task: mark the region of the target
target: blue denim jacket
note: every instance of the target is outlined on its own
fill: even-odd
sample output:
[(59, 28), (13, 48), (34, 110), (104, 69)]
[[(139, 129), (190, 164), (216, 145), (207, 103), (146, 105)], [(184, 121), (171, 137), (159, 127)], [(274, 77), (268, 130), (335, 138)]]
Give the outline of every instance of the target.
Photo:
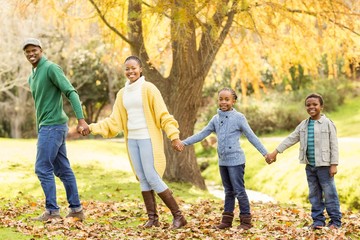
[[(338, 142), (337, 137), (336, 128), (333, 122), (324, 115), (322, 114), (319, 120), (315, 121), (314, 126), (315, 155), (315, 166), (329, 166), (333, 164), (337, 165), (339, 160), (338, 147)], [(309, 119), (303, 120), (289, 136), (281, 142), (279, 146), (276, 148), (279, 153), (281, 153), (288, 148), (300, 141), (299, 157), (300, 163), (305, 164), (309, 164), (306, 153), (307, 149), (307, 141), (308, 125)]]
[(222, 111), (218, 109), (218, 113), (211, 119), (207, 126), (198, 133), (184, 140), (183, 141), (184, 145), (191, 145), (202, 140), (213, 132), (217, 134), (218, 141), (218, 145), (217, 149), (219, 160), (219, 166), (236, 166), (245, 163), (245, 155), (240, 145), (240, 137), (243, 133), (250, 142), (263, 156), (267, 154), (267, 151), (253, 131), (249, 125), (246, 118), (243, 114), (238, 112), (234, 109), (230, 111)]

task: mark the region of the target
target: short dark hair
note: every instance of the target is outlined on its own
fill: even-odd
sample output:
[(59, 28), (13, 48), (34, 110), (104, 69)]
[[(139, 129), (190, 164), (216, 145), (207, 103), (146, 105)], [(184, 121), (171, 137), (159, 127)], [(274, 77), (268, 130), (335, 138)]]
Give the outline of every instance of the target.
[(323, 106), (324, 102), (322, 96), (320, 94), (314, 93), (312, 93), (308, 95), (305, 99), (305, 106), (306, 104), (307, 99), (311, 98), (315, 98), (319, 99), (320, 105)]
[(139, 66), (142, 67), (142, 62), (139, 57), (133, 55), (128, 57), (127, 57), (125, 61), (124, 62), (124, 63), (130, 60), (136, 60), (134, 61), (138, 62)]
[(232, 95), (235, 101), (236, 99), (237, 101), (237, 95), (235, 91), (231, 88), (227, 87), (226, 87), (222, 88), (222, 89), (218, 91), (218, 94), (223, 91), (229, 91)]

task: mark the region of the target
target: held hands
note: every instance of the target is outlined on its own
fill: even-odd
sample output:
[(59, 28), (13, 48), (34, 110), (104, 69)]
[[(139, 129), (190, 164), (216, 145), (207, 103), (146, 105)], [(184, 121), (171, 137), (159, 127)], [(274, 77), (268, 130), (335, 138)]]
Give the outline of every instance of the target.
[(88, 136), (86, 135), (90, 134), (90, 130), (89, 126), (84, 119), (79, 119), (78, 122), (77, 128), (76, 128), (78, 133), (84, 136)]
[(173, 149), (180, 152), (184, 150), (184, 145), (181, 141), (180, 139), (175, 139), (171, 141), (171, 142)]
[(272, 152), (273, 153), (267, 154), (265, 156), (265, 161), (269, 164), (270, 164), (276, 161), (276, 157), (278, 153), (276, 149)]

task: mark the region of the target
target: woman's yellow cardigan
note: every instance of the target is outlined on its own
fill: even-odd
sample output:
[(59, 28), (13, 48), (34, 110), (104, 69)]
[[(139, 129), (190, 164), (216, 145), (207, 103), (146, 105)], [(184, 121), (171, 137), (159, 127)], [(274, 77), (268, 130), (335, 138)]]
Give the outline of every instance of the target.
[[(172, 115), (168, 112), (167, 107), (158, 88), (152, 83), (145, 81), (142, 86), (142, 96), (144, 113), (152, 144), (153, 149), (154, 165), (156, 170), (160, 176), (163, 176), (166, 166), (166, 160), (165, 156), (162, 129), (166, 134), (170, 140), (179, 139), (179, 127), (178, 123)], [(127, 148), (127, 138), (128, 134), (127, 121), (127, 112), (123, 104), (123, 99), (124, 87), (117, 94), (111, 115), (100, 122), (90, 124), (90, 130), (93, 135), (99, 134), (106, 138), (116, 137), (120, 131), (123, 131), (126, 145)], [(135, 175), (136, 174), (132, 165), (131, 160), (130, 162), (131, 166)], [(130, 160), (129, 153), (128, 156)]]

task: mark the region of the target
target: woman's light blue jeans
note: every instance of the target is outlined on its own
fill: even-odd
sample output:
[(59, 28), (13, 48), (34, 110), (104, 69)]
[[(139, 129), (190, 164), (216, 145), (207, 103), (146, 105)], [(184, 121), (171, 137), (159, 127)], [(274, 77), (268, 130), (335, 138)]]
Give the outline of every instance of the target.
[(313, 226), (325, 226), (325, 221), (324, 210), (325, 208), (330, 218), (330, 221), (328, 225), (334, 225), (337, 227), (341, 227), (341, 219), (342, 215), (340, 211), (340, 207), (339, 200), (337, 192), (335, 185), (334, 178), (330, 176), (329, 169), (330, 167), (326, 166), (322, 167), (314, 167), (310, 165), (306, 165), (306, 172), (309, 189), (309, 200), (311, 204), (311, 216), (313, 220)]
[(37, 152), (35, 168), (35, 172), (39, 179), (46, 198), (46, 209), (50, 211), (58, 211), (59, 209), (56, 197), (56, 187), (54, 175), (60, 178), (65, 188), (68, 202), (71, 209), (77, 209), (81, 208), (81, 204), (79, 198), (77, 185), (75, 176), (70, 166), (70, 163), (67, 157), (67, 154), (65, 142), (68, 131), (67, 124), (60, 124), (62, 125), (41, 126), (38, 133)]
[(140, 183), (141, 191), (148, 191), (153, 190), (157, 193), (160, 193), (166, 190), (168, 187), (164, 182), (156, 171), (154, 165), (153, 151), (152, 146), (151, 139), (128, 139), (128, 149), (131, 160), (135, 171)]
[(251, 214), (250, 211), (250, 205), (246, 191), (244, 183), (244, 178), (245, 164), (234, 166), (219, 166), (220, 173), (225, 194), (224, 208), (224, 212), (233, 212), (235, 207), (235, 199), (237, 199), (239, 204), (240, 211), (240, 215), (247, 215)]

